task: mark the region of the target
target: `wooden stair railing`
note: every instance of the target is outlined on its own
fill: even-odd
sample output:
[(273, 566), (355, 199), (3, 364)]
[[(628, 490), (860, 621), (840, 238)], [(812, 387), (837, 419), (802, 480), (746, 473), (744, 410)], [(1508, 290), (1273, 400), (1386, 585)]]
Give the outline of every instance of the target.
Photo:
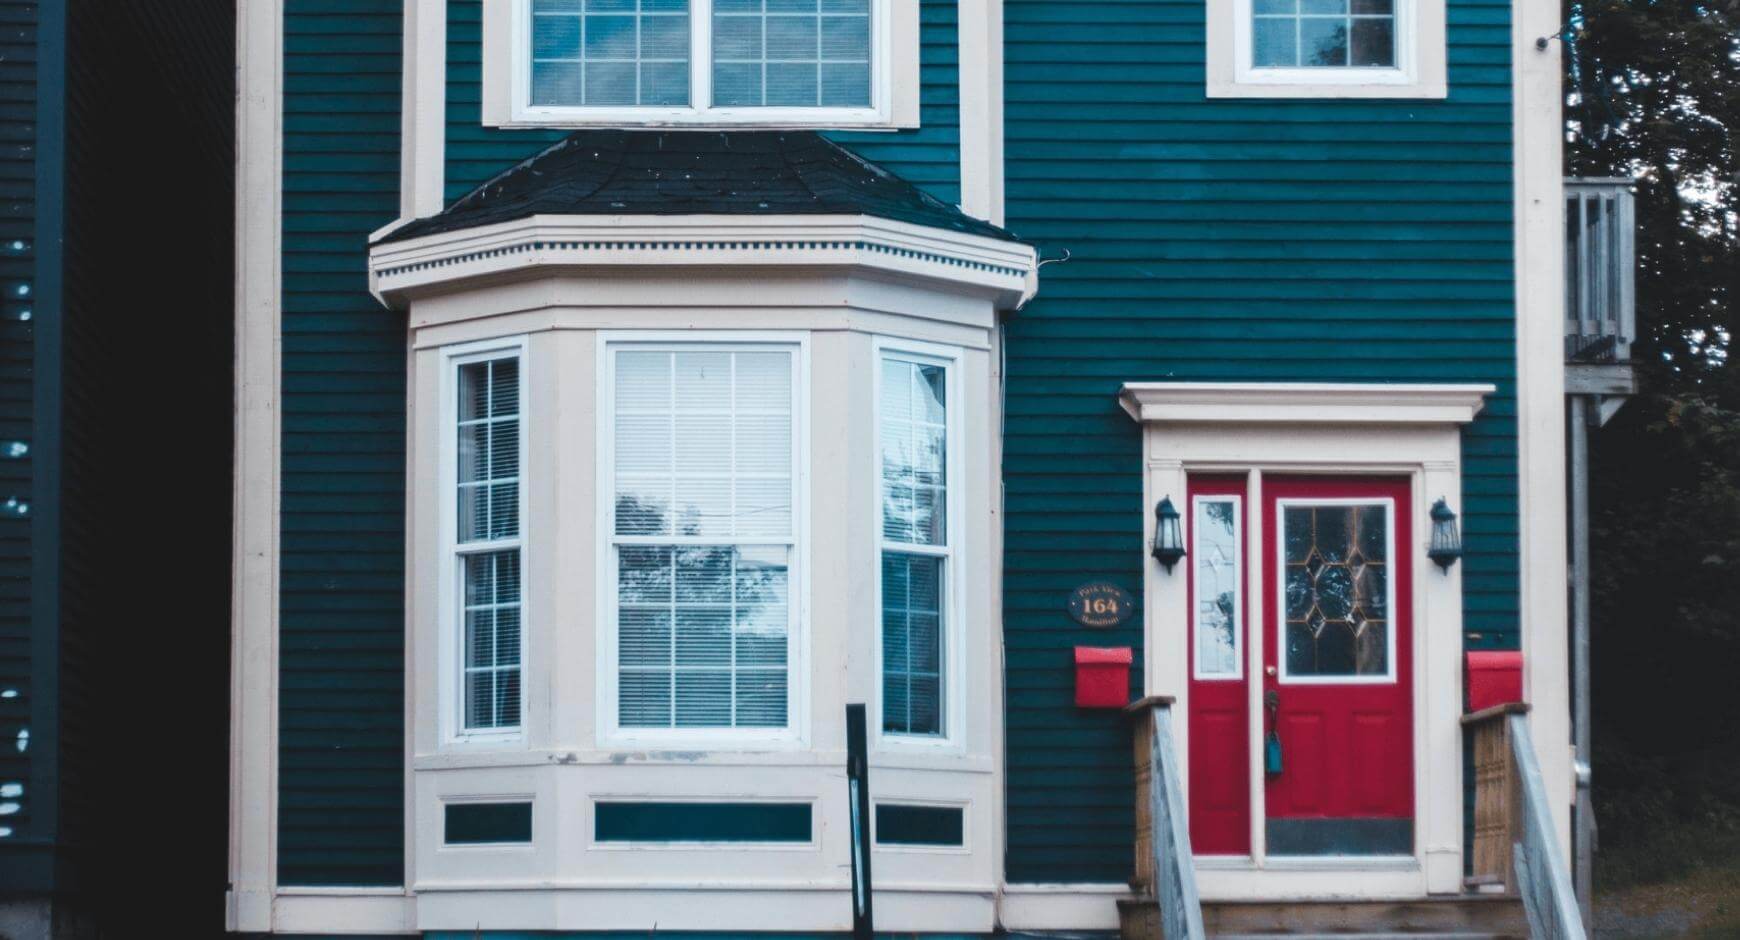
[(1462, 723), (1472, 741), (1475, 787), (1474, 839), (1471, 884), (1479, 885), (1502, 884), (1506, 895), (1521, 898), (1534, 940), (1584, 940), (1587, 936), (1571, 880), (1570, 871), (1557, 839), (1545, 786), (1531, 739), (1527, 705), (1509, 703), (1463, 716)]
[(1134, 888), (1157, 901), (1162, 940), (1203, 940), (1206, 936), (1188, 831), (1188, 819), (1172, 730), (1172, 698), (1158, 696), (1146, 698), (1125, 707), (1133, 720), (1134, 766), (1136, 782), (1136, 840)]

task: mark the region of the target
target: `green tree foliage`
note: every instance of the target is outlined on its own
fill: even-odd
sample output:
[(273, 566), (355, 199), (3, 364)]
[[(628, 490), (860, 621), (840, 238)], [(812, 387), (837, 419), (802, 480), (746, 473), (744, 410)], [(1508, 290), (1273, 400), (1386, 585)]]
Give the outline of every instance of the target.
[(1592, 439), (1595, 755), (1603, 869), (1622, 880), (1671, 876), (1689, 867), (1740, 860), (1740, 728), (1733, 691), (1740, 671), (1740, 374), (1729, 362), (1729, 343), (1740, 316), (1740, 139), (1740, 0), (1567, 0), (1567, 175), (1637, 178), (1639, 342), (1634, 350), (1643, 392)]
[[(1740, 176), (1740, 0), (1568, 0), (1566, 7), (1567, 118), (1569, 124), (1568, 175), (1638, 178), (1640, 330), (1646, 349), (1671, 365), (1674, 375), (1695, 382), (1702, 369), (1724, 362), (1740, 287), (1740, 225), (1735, 202)], [(1658, 383), (1674, 385), (1673, 377), (1654, 376)]]

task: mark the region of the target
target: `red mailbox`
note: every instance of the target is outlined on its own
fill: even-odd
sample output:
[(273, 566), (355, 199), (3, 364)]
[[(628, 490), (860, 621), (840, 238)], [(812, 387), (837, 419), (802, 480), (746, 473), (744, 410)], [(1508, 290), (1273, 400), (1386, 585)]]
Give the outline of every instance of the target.
[(1129, 703), (1129, 675), (1133, 656), (1131, 647), (1100, 648), (1090, 647), (1075, 647), (1076, 684), (1075, 705), (1082, 708), (1122, 708)]
[(1523, 702), (1522, 670), (1523, 660), (1521, 651), (1470, 651), (1466, 655), (1467, 708), (1471, 713), (1495, 706)]

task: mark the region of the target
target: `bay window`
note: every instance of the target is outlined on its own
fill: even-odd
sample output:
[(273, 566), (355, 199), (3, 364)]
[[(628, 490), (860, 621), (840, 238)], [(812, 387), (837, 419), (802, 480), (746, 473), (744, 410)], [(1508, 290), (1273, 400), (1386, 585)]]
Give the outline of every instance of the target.
[(606, 487), (608, 612), (604, 626), (614, 726), (624, 732), (683, 729), (790, 729), (794, 710), (792, 668), (797, 619), (793, 588), (798, 526), (797, 347), (793, 345), (620, 343), (607, 347)]

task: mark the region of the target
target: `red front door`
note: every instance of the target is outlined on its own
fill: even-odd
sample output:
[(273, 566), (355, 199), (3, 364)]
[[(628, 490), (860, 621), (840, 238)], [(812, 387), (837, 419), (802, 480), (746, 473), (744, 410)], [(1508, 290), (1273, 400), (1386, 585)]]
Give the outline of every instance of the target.
[(1413, 553), (1408, 484), (1401, 480), (1264, 478), (1262, 514), (1264, 580), (1263, 771), (1265, 775), (1265, 847), (1270, 856), (1407, 855), (1414, 854), (1414, 771), (1411, 620)]

